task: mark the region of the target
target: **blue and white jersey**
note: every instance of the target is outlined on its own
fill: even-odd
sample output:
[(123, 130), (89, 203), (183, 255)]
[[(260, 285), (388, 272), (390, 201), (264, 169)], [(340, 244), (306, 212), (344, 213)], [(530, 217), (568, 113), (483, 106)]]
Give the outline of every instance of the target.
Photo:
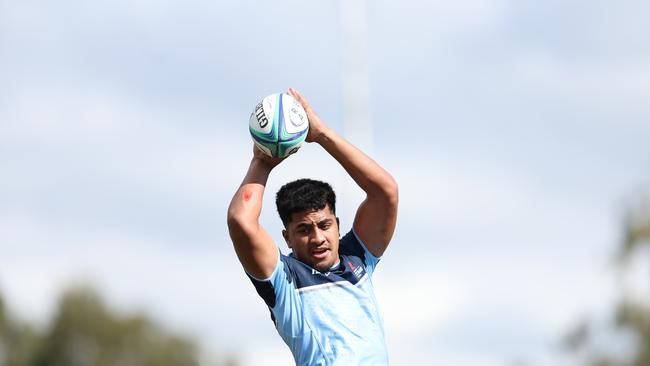
[(290, 349), (297, 365), (345, 365), (388, 365), (388, 360), (383, 327), (383, 323), (374, 294), (372, 282), (372, 275), (379, 259), (369, 252), (352, 230), (340, 240), (339, 254), (340, 260), (338, 267), (324, 273), (318, 271), (296, 259), (291, 255), (287, 256), (280, 254), (278, 263), (270, 278), (263, 280), (251, 279), (258, 293), (269, 307), (276, 329)]

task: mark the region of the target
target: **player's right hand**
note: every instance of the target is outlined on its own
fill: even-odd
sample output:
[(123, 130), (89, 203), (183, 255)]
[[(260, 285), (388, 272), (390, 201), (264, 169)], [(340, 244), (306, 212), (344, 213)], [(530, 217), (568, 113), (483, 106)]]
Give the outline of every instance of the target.
[(261, 161), (267, 165), (272, 168), (276, 166), (281, 163), (284, 159), (276, 158), (277, 157), (272, 157), (266, 154), (261, 150), (253, 143), (253, 159), (257, 159), (257, 160)]

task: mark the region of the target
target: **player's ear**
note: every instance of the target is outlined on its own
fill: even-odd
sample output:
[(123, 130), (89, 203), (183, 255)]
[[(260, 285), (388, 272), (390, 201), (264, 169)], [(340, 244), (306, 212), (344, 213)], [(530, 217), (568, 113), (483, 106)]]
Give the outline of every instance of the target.
[(282, 231), (282, 235), (289, 248), (291, 248), (291, 245), (289, 241), (288, 233), (286, 229), (283, 229)]
[(338, 217), (336, 217), (337, 227), (337, 229), (340, 236), (340, 221)]

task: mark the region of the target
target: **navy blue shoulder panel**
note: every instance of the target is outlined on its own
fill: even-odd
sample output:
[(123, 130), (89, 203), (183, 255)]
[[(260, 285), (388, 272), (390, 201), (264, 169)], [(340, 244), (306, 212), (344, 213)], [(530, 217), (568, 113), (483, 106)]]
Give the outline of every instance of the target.
[(340, 255), (341, 264), (337, 269), (326, 272), (321, 272), (298, 260), (291, 256), (284, 256), (283, 260), (285, 264), (289, 268), (295, 282), (295, 286), (297, 289), (337, 282), (346, 281), (355, 284), (366, 274), (364, 263), (359, 257), (354, 256)]
[(253, 284), (258, 294), (262, 298), (269, 308), (271, 319), (275, 325), (276, 321), (274, 314), (271, 310), (275, 305), (276, 301), (276, 294), (274, 289), (270, 281), (261, 281), (254, 278), (250, 275), (246, 273), (249, 278)]
[[(253, 284), (257, 292), (262, 298), (269, 307), (272, 308), (275, 306), (276, 299), (276, 295), (275, 290), (272, 285), (271, 281), (258, 280), (246, 273), (249, 278)], [(292, 283), (292, 277), (289, 269), (285, 262), (284, 271), (284, 275), (288, 283)], [(280, 255), (282, 260), (285, 256)]]
[(276, 298), (276, 294), (274, 289), (270, 281), (261, 281), (254, 278), (247, 273), (246, 273), (249, 278), (253, 284), (258, 294), (271, 309), (275, 306)]
[(351, 231), (340, 240), (339, 253), (340, 265), (337, 269), (326, 272), (321, 272), (298, 260), (291, 255), (281, 257), (289, 274), (295, 281), (295, 287), (299, 289), (307, 287), (337, 282), (346, 281), (355, 284), (366, 274), (365, 265), (365, 251)]
[[(365, 263), (365, 253), (364, 249), (351, 230), (339, 240), (339, 250), (340, 266), (335, 270), (327, 272), (321, 272), (298, 260), (291, 255), (287, 256), (281, 254), (280, 259), (283, 263), (284, 275), (288, 283), (293, 283), (296, 289), (337, 282), (345, 281), (355, 284), (366, 274)], [(260, 281), (247, 274), (259, 295), (271, 309), (274, 307), (276, 302), (276, 293), (271, 281)]]
[(362, 245), (358, 240), (351, 229), (345, 236), (340, 239), (339, 246), (339, 253), (343, 255), (349, 255), (359, 257), (365, 264), (365, 251)]

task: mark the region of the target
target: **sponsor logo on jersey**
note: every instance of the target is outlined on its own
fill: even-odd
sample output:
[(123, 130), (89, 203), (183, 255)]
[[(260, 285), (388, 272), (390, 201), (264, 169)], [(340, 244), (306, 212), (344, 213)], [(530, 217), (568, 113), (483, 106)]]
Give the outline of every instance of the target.
[(357, 267), (350, 261), (347, 262), (349, 268), (357, 279), (360, 279), (363, 274), (363, 267), (359, 266)]
[(312, 268), (312, 275), (313, 275), (319, 274), (327, 277), (332, 273), (328, 271), (329, 272), (321, 272), (317, 270)]

